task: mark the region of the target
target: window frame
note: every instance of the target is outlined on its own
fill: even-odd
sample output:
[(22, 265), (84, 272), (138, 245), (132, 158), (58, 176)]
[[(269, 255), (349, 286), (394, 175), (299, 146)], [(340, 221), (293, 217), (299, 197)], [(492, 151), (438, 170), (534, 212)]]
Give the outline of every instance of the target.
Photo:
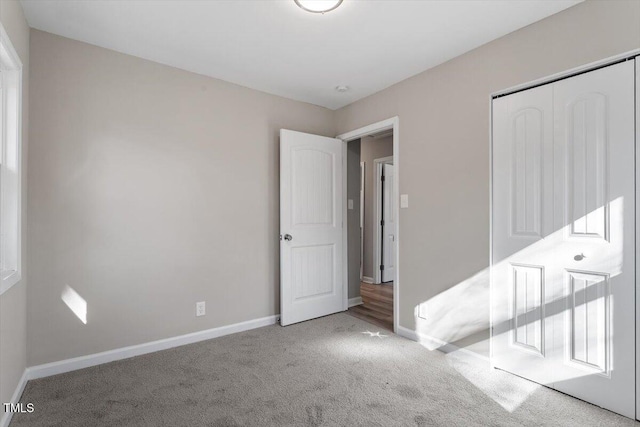
[[(6, 32), (4, 27), (0, 22), (0, 165), (0, 296), (22, 280), (22, 112), (22, 83), (23, 65)], [(10, 267), (6, 267), (9, 262)]]

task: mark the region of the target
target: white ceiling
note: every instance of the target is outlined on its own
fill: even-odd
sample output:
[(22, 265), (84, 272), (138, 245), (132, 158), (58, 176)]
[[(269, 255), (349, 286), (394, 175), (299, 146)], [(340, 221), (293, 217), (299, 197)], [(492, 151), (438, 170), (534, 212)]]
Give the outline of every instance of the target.
[[(339, 8), (324, 15), (305, 12), (291, 0), (48, 0), (21, 0), (29, 25), (38, 29), (270, 93), (334, 109), (339, 108), (513, 31), (579, 3), (575, 0), (469, 0), (465, 1), (345, 0)], [(337, 85), (347, 85), (351, 89), (344, 94), (334, 90)]]

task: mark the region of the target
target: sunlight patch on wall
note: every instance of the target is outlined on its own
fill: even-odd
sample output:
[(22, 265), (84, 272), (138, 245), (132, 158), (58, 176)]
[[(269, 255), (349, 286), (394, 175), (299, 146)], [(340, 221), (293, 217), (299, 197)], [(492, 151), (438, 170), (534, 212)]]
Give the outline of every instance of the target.
[[(506, 341), (501, 350), (510, 352), (502, 357), (517, 357), (516, 332), (543, 330), (540, 325), (543, 320), (564, 319), (564, 325), (570, 325), (572, 316), (584, 318), (591, 313), (595, 327), (579, 329), (573, 357), (577, 362), (567, 359), (563, 365), (573, 368), (553, 373), (555, 382), (563, 382), (590, 375), (607, 373), (606, 355), (614, 334), (607, 327), (606, 316), (611, 303), (607, 301), (609, 280), (622, 273), (624, 261), (624, 235), (623, 198), (619, 197), (609, 203), (609, 229), (605, 232), (587, 238), (592, 239), (599, 237), (603, 244), (585, 246), (581, 241), (587, 237), (576, 237), (572, 224), (566, 224), (538, 241), (495, 262), (492, 267), (496, 289), (490, 291), (490, 269), (486, 268), (454, 286), (413, 307), (417, 333), (429, 337), (418, 341), (429, 350), (440, 349), (446, 352), (451, 343), (466, 339), (466, 345), (475, 344), (474, 335), (489, 328), (487, 306), (492, 292), (493, 338)], [(481, 391), (509, 412), (514, 411), (542, 386), (500, 370), (482, 368), (461, 357), (464, 353), (455, 351), (447, 354), (449, 364)], [(509, 279), (511, 270), (521, 265), (522, 260), (550, 268), (545, 277), (546, 283), (558, 285), (545, 287), (544, 298), (525, 311), (515, 311), (513, 287), (504, 281)], [(576, 292), (570, 292), (570, 287), (564, 285), (570, 275), (582, 281)], [(607, 280), (597, 280), (599, 274), (585, 274), (583, 264), (588, 265), (588, 270), (605, 271)], [(592, 354), (587, 351), (588, 343), (597, 351)], [(497, 348), (494, 341), (492, 351), (495, 359)], [(599, 208), (590, 213), (602, 216)], [(603, 238), (608, 235), (613, 236), (608, 242)]]
[(489, 304), (490, 300), (489, 287), (489, 267), (469, 278), (414, 307), (414, 315), (417, 331), (439, 339), (447, 343), (452, 343), (481, 331), (489, 329)]
[(87, 304), (86, 300), (79, 295), (74, 289), (67, 285), (66, 284), (62, 293), (61, 298), (62, 300), (77, 317), (85, 324), (87, 324)]

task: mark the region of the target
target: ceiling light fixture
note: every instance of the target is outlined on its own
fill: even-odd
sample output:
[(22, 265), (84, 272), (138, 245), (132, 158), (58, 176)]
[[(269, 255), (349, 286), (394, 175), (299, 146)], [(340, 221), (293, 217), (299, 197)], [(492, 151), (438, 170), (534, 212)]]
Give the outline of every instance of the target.
[(346, 92), (350, 89), (349, 86), (344, 85), (340, 85), (335, 87), (335, 90), (342, 93)]
[(304, 10), (310, 12), (315, 13), (319, 13), (323, 14), (327, 12), (331, 11), (337, 8), (341, 4), (343, 0), (294, 0), (297, 5)]

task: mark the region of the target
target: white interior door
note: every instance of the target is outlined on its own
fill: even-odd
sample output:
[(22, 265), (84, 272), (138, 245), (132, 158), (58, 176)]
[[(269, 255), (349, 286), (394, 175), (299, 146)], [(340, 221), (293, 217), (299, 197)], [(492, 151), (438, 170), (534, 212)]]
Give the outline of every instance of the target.
[(630, 417), (635, 417), (635, 228), (634, 64), (628, 61), (497, 99), (493, 103), (493, 215), (492, 289), (493, 361), (495, 366)]
[(280, 187), (281, 317), (281, 322), (283, 326), (338, 312), (343, 310), (344, 290), (342, 256), (343, 246), (343, 184), (342, 180), (343, 144), (341, 140), (287, 130), (280, 130)]
[(394, 168), (393, 164), (382, 164), (384, 179), (382, 185), (382, 211), (383, 215), (382, 234), (382, 263), (383, 267), (382, 274), (382, 282), (389, 282), (394, 280), (395, 274), (395, 267), (394, 263), (395, 257), (395, 219), (393, 205), (394, 195), (393, 191), (394, 185)]

